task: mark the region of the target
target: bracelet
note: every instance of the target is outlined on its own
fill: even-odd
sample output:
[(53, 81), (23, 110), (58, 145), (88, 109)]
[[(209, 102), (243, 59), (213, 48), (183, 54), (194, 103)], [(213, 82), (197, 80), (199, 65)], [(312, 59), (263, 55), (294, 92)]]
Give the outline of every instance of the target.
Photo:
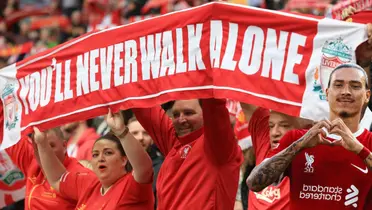
[(359, 152), (358, 156), (363, 160), (365, 160), (371, 153), (371, 151), (367, 148), (364, 146), (362, 150)]
[(116, 136), (119, 138), (123, 138), (128, 134), (129, 130), (129, 129), (126, 125), (125, 130), (120, 134)]

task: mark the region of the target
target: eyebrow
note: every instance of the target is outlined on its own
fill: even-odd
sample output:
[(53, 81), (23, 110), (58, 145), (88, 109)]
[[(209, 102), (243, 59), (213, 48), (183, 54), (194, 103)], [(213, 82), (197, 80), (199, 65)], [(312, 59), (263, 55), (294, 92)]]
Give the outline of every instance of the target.
[[(104, 148), (103, 151), (108, 150), (114, 150), (111, 148)], [(99, 152), (99, 150), (94, 150), (91, 152)]]
[[(358, 80), (350, 80), (349, 83), (357, 83), (362, 84), (362, 82)], [(345, 82), (345, 80), (336, 79), (335, 81), (334, 79), (334, 83), (337, 82)]]

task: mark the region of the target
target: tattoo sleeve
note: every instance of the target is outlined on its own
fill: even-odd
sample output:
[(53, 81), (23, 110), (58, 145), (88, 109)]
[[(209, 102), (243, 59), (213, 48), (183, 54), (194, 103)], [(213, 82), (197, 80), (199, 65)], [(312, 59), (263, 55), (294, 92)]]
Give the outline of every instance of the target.
[(369, 155), (364, 161), (367, 166), (372, 173), (372, 153), (369, 154)]
[(303, 140), (303, 136), (284, 150), (269, 159), (265, 160), (259, 165), (254, 168), (247, 180), (247, 184), (252, 191), (258, 192), (262, 190), (276, 181), (278, 181), (280, 177), (285, 171), (295, 156), (300, 150), (298, 144)]

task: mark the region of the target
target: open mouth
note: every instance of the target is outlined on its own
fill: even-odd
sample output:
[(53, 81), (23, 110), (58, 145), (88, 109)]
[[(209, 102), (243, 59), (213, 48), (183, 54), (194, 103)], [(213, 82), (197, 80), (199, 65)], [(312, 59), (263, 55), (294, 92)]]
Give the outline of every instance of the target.
[(106, 169), (107, 167), (103, 165), (101, 165), (97, 168), (100, 170), (101, 170), (101, 171)]
[(274, 148), (275, 148), (279, 146), (279, 140), (273, 140), (271, 144), (271, 147)]

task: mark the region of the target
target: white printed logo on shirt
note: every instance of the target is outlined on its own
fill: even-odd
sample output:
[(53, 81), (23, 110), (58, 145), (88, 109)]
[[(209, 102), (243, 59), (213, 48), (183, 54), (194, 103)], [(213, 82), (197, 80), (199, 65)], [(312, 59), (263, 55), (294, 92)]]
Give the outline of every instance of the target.
[(312, 155), (307, 154), (309, 153), (305, 153), (305, 154), (306, 159), (305, 168), (304, 172), (309, 173), (313, 173), (314, 171), (314, 169), (312, 165), (314, 162), (314, 156)]
[(180, 149), (180, 152), (181, 158), (185, 159), (190, 151), (192, 147), (189, 145), (185, 145), (184, 147)]
[(350, 188), (347, 189), (347, 193), (348, 193), (345, 197), (345, 206), (347, 206), (351, 205), (355, 208), (357, 208), (358, 205), (357, 205), (359, 190), (353, 185), (351, 185)]
[(268, 186), (262, 191), (258, 193), (255, 192), (256, 198), (259, 200), (263, 200), (269, 203), (273, 203), (275, 200), (279, 200), (281, 198), (280, 189), (272, 186)]

